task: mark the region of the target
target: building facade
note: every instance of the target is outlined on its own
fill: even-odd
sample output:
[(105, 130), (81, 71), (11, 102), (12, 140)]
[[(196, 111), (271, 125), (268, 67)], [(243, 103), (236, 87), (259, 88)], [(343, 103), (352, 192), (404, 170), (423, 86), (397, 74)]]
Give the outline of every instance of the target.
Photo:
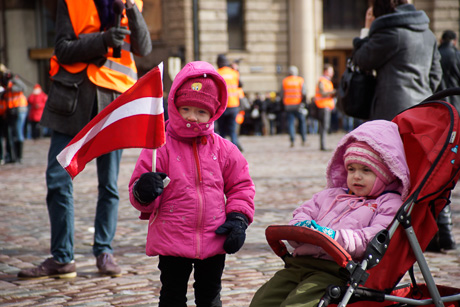
[[(278, 91), (290, 65), (297, 65), (301, 76), (305, 77), (308, 97), (313, 96), (317, 78), (321, 75), (324, 61), (333, 64), (336, 70), (335, 83), (339, 79), (352, 48), (352, 39), (357, 36), (363, 24), (368, 0), (167, 0), (144, 0), (143, 14), (149, 28), (154, 47), (152, 53), (146, 57), (136, 60), (141, 75), (162, 61), (165, 65), (165, 91), (169, 90), (172, 80), (177, 72), (185, 63), (195, 60), (207, 61), (216, 65), (217, 54), (224, 53), (231, 60), (239, 60), (239, 69), (245, 92), (251, 94)], [(40, 83), (46, 90), (49, 85), (48, 70), (48, 59), (52, 55), (54, 40), (54, 24), (56, 0), (0, 0), (0, 62), (22, 77), (31, 90), (34, 83)], [(425, 11), (431, 20), (430, 27), (438, 39), (444, 30), (449, 29), (459, 32), (459, 0), (413, 0), (415, 7)]]

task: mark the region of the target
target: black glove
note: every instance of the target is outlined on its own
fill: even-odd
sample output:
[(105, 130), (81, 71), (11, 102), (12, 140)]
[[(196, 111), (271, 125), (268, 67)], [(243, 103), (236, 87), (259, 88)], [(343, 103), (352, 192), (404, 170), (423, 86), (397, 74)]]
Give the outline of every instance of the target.
[(227, 235), (226, 239), (223, 246), (224, 250), (229, 254), (235, 253), (243, 246), (246, 236), (245, 231), (248, 226), (248, 221), (247, 217), (243, 214), (235, 212), (230, 212), (227, 216), (225, 223), (220, 226), (215, 232), (216, 234), (223, 235)]
[(163, 180), (168, 176), (164, 173), (158, 172), (149, 172), (141, 175), (139, 179), (135, 183), (133, 189), (133, 195), (141, 204), (145, 204), (150, 203), (155, 200), (158, 196), (162, 194), (164, 187)]
[(130, 35), (131, 31), (126, 28), (128, 27), (111, 27), (110, 29), (106, 31), (102, 34), (104, 42), (107, 47), (113, 47), (111, 48), (121, 47), (123, 44), (124, 39), (126, 35)]

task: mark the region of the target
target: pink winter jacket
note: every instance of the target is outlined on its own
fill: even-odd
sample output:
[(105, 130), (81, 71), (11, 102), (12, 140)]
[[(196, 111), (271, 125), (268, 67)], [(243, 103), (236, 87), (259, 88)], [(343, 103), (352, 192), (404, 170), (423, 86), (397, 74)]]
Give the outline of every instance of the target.
[[(356, 261), (362, 257), (368, 244), (377, 233), (388, 226), (392, 221), (407, 195), (410, 187), (410, 178), (403, 145), (399, 134), (397, 125), (391, 122), (383, 120), (375, 120), (363, 124), (342, 138), (329, 162), (326, 173), (327, 179), (327, 189), (315, 194), (312, 199), (303, 204), (293, 212), (293, 218), (290, 222), (291, 225), (303, 220), (315, 220), (319, 225), (331, 228), (336, 231), (335, 239)], [(397, 180), (389, 184), (381, 195), (375, 199), (368, 199), (349, 194), (346, 184), (347, 172), (344, 165), (343, 156), (347, 145), (354, 140), (366, 142), (380, 154), (392, 173), (396, 176)], [(294, 255), (309, 255), (326, 259), (332, 259), (321, 248), (308, 244), (302, 244), (290, 241), (289, 243), (295, 248)]]
[[(226, 215), (231, 212), (239, 212), (245, 215), (251, 224), (253, 219), (255, 188), (249, 173), (248, 164), (244, 157), (234, 144), (214, 133), (214, 121), (225, 111), (227, 95), (225, 82), (215, 70), (211, 64), (203, 62), (192, 62), (187, 64), (175, 78), (169, 95), (168, 106), (169, 119), (166, 124), (166, 144), (157, 150), (156, 171), (166, 173), (171, 181), (160, 196), (151, 204), (143, 205), (136, 201), (132, 193), (133, 185), (143, 173), (152, 171), (152, 150), (146, 149), (142, 150), (129, 183), (130, 199), (133, 206), (141, 212), (141, 219), (149, 219), (146, 249), (146, 254), (152, 256), (159, 255), (203, 259), (220, 254), (225, 254), (223, 247), (225, 236), (215, 234), (215, 230), (225, 222)], [(212, 78), (218, 83), (220, 90), (219, 100), (222, 104), (209, 122), (198, 124), (185, 121), (180, 115), (174, 103), (174, 98), (177, 88), (188, 79), (196, 76), (204, 76)]]

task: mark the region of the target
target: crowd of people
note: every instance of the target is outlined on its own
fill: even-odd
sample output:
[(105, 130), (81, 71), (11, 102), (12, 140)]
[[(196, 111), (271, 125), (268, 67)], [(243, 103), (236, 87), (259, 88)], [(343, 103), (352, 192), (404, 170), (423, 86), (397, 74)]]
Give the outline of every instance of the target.
[(0, 165), (11, 163), (22, 163), (24, 139), (37, 139), (43, 137), (45, 131), (40, 124), (41, 116), (48, 96), (43, 92), (39, 84), (35, 85), (31, 94), (27, 98), (25, 94), (26, 88), (25, 82), (20, 77), (12, 72), (4, 65), (0, 63)]
[[(283, 103), (280, 91), (272, 91), (265, 93), (256, 93), (249, 101), (247, 109), (244, 110), (244, 120), (239, 126), (239, 135), (248, 135), (263, 136), (281, 134), (289, 134), (289, 125), (288, 114)], [(317, 116), (317, 111), (313, 105), (315, 99), (311, 99), (308, 103), (304, 102), (299, 106), (299, 118), (302, 120), (297, 122), (292, 121), (295, 134), (302, 134), (298, 122), (305, 121), (305, 141), (308, 134), (319, 134), (320, 128), (320, 120)], [(332, 133), (340, 131), (349, 132), (363, 121), (349, 117), (344, 114), (335, 107), (329, 111), (329, 120), (325, 122), (329, 125), (324, 130), (326, 134)], [(294, 147), (295, 143), (289, 142), (290, 146)], [(292, 136), (289, 135), (289, 141)], [(336, 101), (334, 97), (334, 105)]]
[[(223, 53), (217, 56), (217, 70), (212, 64), (199, 61), (187, 63), (174, 80), (168, 98), (168, 120), (166, 124), (166, 145), (154, 156), (152, 150), (144, 149), (141, 153), (129, 184), (131, 204), (140, 212), (140, 218), (149, 220), (146, 254), (160, 257), (161, 284), (160, 306), (185, 306), (188, 278), (194, 269), (196, 304), (203, 306), (220, 306), (221, 277), (225, 266), (225, 255), (238, 252), (245, 241), (247, 227), (253, 222), (255, 189), (238, 135), (268, 135), (288, 133), (291, 148), (295, 146), (298, 133), (303, 146), (307, 141), (307, 134), (320, 133), (319, 150), (326, 150), (326, 134), (341, 128), (348, 132), (334, 151), (327, 173), (328, 187), (294, 211), (291, 225), (314, 228), (331, 236), (353, 256), (359, 258), (372, 237), (380, 229), (386, 227), (407, 193), (409, 177), (402, 144), (396, 125), (389, 121), (400, 111), (419, 102), (437, 90), (442, 83), (445, 87), (457, 85), (460, 79), (459, 70), (446, 70), (459, 67), (460, 58), (453, 42), (457, 38), (450, 33), (443, 35), (440, 54), (426, 14), (405, 1), (374, 0), (366, 15), (366, 31), (354, 41), (354, 59), (362, 69), (377, 70), (377, 87), (369, 122), (349, 124), (351, 120), (335, 109), (336, 90), (331, 80), (334, 73), (333, 66), (325, 64), (312, 99), (308, 99), (298, 67), (291, 66), (279, 89), (246, 97), (238, 69), (239, 59), (232, 64)], [(37, 85), (27, 101), (20, 78), (5, 70), (2, 74), (1, 137), (6, 138), (6, 153), (0, 146), (0, 158), (6, 162), (21, 162), (25, 121), (28, 115), (33, 139), (41, 136), (40, 125), (50, 129), (50, 143), (46, 173), (47, 194), (46, 201), (51, 227), (51, 256), (36, 267), (21, 270), (17, 276), (26, 279), (49, 277), (71, 278), (77, 275), (74, 253), (74, 212), (72, 179), (56, 160), (56, 156), (91, 119), (137, 81), (137, 71), (132, 55), (145, 56), (153, 50), (148, 30), (141, 13), (141, 0), (127, 0), (122, 6), (121, 26), (114, 26), (114, 16), (106, 15), (108, 4), (101, 1), (86, 0), (83, 7), (80, 2), (59, 0), (57, 10), (55, 52), (51, 60), (52, 85), (48, 98)], [(327, 263), (322, 251), (292, 241), (294, 259), (286, 259), (287, 266), (257, 292), (251, 306), (297, 306), (301, 300), (316, 304), (319, 298), (297, 273), (306, 272), (305, 276), (319, 276), (318, 271), (328, 269), (316, 284), (324, 291), (324, 277), (345, 283), (336, 266)], [(95, 232), (92, 250), (99, 274), (116, 277), (122, 273), (113, 255), (112, 243), (117, 225), (119, 197), (117, 183), (122, 150), (97, 157), (98, 197), (96, 201)], [(446, 240), (438, 238), (438, 249), (455, 248), (455, 242), (443, 245)], [(374, 131), (385, 134), (387, 138), (375, 139)], [(283, 282), (293, 279), (297, 281), (284, 288)], [(156, 169), (152, 170), (152, 156), (156, 158)], [(409, 56), (416, 51), (417, 57)]]

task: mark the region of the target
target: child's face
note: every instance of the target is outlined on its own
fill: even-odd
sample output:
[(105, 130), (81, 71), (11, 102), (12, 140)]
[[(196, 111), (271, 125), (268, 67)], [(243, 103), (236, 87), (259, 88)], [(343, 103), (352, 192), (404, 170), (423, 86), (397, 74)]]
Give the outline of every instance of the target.
[(181, 116), (186, 120), (190, 122), (204, 123), (209, 121), (211, 117), (211, 115), (209, 111), (197, 107), (191, 106), (183, 106), (178, 108), (178, 110)]
[(356, 163), (352, 163), (347, 166), (347, 186), (355, 195), (360, 196), (368, 196), (370, 193), (374, 185), (376, 179), (376, 175), (369, 167), (362, 164)]

